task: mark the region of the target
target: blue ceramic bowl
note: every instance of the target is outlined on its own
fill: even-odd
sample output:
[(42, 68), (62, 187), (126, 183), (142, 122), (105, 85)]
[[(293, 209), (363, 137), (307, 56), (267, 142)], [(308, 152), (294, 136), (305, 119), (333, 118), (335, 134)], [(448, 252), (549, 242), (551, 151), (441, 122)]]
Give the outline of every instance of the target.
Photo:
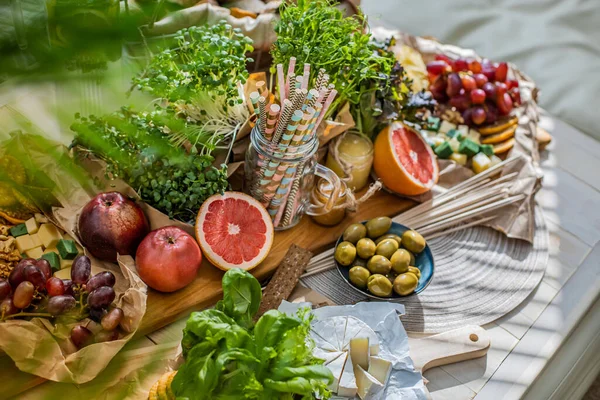
[[(429, 284), (433, 278), (434, 268), (434, 259), (429, 245), (426, 245), (425, 249), (419, 254), (415, 256), (415, 262), (416, 266), (421, 272), (421, 276), (417, 287), (411, 295), (422, 292)], [(349, 271), (351, 267), (343, 266), (336, 261), (335, 262), (338, 270), (340, 274), (350, 287), (356, 291), (373, 299), (381, 300), (398, 299), (410, 296), (401, 296), (392, 291), (392, 296), (385, 298), (376, 296), (372, 294), (366, 289), (361, 289), (353, 285), (349, 279)], [(387, 233), (392, 233), (401, 236), (406, 231), (411, 229), (396, 222), (392, 222), (392, 226)], [(343, 234), (336, 243), (336, 248), (343, 240)], [(363, 221), (362, 224), (366, 224), (367, 221)]]

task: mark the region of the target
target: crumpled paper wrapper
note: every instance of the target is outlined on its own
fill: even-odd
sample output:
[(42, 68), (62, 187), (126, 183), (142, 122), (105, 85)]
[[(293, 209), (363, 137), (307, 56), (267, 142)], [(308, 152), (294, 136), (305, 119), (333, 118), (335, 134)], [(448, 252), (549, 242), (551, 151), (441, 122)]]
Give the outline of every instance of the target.
[[(393, 368), (387, 385), (384, 390), (370, 397), (374, 400), (396, 399), (417, 400), (427, 400), (426, 388), (421, 374), (414, 369), (414, 363), (410, 357), (408, 337), (398, 316), (405, 313), (404, 306), (400, 304), (387, 302), (362, 302), (355, 305), (337, 306), (327, 306), (312, 310), (316, 321), (337, 316), (353, 316), (370, 326), (377, 334), (380, 341), (380, 352), (378, 356), (392, 362)], [(312, 307), (311, 303), (290, 303), (284, 300), (278, 310), (288, 314), (295, 314), (298, 309), (305, 307)]]
[[(509, 63), (509, 71), (519, 82), (522, 105), (513, 111), (519, 119), (518, 126), (515, 136), (515, 146), (507, 153), (507, 158), (520, 157), (520, 160), (502, 171), (501, 177), (513, 172), (518, 172), (511, 187), (509, 195), (526, 194), (525, 198), (521, 201), (493, 211), (497, 218), (485, 224), (506, 234), (508, 237), (532, 242), (535, 230), (534, 219), (535, 195), (541, 187), (543, 174), (539, 166), (539, 155), (537, 143), (535, 139), (539, 117), (539, 110), (536, 102), (538, 91), (532, 79), (517, 69), (515, 65)], [(396, 46), (408, 45), (421, 53), (426, 63), (432, 60), (436, 54), (444, 53), (451, 58), (481, 58), (474, 50), (461, 48), (453, 45), (442, 44), (433, 39), (413, 36), (394, 30), (377, 27), (372, 30), (375, 38), (384, 39), (394, 36), (397, 40)], [(421, 196), (411, 198), (420, 202), (428, 200), (433, 196), (473, 176), (473, 171), (450, 160), (439, 160), (440, 174), (437, 186), (430, 192)]]
[[(118, 265), (98, 260), (88, 254), (92, 262), (92, 274), (107, 270), (111, 271), (116, 277), (115, 291), (117, 295), (116, 306), (122, 308), (125, 316), (120, 329), (126, 335), (115, 341), (92, 344), (78, 351), (69, 339), (71, 329), (76, 325), (90, 323), (87, 327), (93, 331), (102, 329), (99, 325), (90, 320), (55, 325), (47, 319), (34, 317), (31, 321), (21, 320), (11, 320), (0, 324), (0, 349), (8, 354), (20, 370), (53, 381), (79, 384), (87, 382), (95, 378), (134, 335), (146, 310), (147, 288), (135, 273), (135, 263), (131, 256), (119, 256)], [(87, 202), (68, 204), (61, 208), (55, 208), (52, 216), (57, 225), (74, 238), (79, 211)], [(87, 197), (79, 193), (76, 199), (82, 200)], [(87, 196), (88, 201), (92, 198)]]

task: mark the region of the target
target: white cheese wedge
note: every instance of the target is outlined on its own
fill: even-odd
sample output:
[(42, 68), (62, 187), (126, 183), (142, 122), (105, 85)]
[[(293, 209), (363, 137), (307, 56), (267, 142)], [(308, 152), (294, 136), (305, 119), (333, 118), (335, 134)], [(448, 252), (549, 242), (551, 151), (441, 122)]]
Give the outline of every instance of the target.
[(355, 367), (359, 366), (366, 370), (368, 369), (369, 365), (369, 359), (370, 355), (369, 346), (369, 338), (365, 337), (358, 337), (351, 339), (350, 344), (350, 355), (353, 361), (354, 368)]
[(378, 380), (382, 385), (386, 386), (392, 370), (392, 363), (389, 361), (379, 357), (371, 356), (369, 360), (369, 364), (368, 373)]
[(358, 390), (354, 373), (351, 355), (348, 355), (341, 378), (340, 377), (337, 393), (340, 396), (348, 397), (352, 397), (356, 396)]
[(38, 235), (42, 243), (45, 248), (55, 247), (62, 238), (61, 234), (57, 227), (52, 224), (44, 224), (39, 227)]
[(338, 349), (343, 349), (345, 343), (344, 341), (345, 337), (345, 333), (347, 325), (348, 318), (349, 317), (346, 316), (342, 317), (332, 317), (335, 321), (335, 332), (336, 340), (338, 345)]
[(27, 231), (30, 235), (38, 232), (39, 226), (34, 216), (28, 220), (25, 223)]
[(324, 360), (324, 365), (328, 364), (344, 352), (335, 352), (323, 350), (323, 349), (319, 347), (315, 347), (312, 353), (314, 357)]
[(381, 391), (386, 387), (381, 383), (374, 377), (363, 369), (361, 366), (357, 366), (355, 372), (356, 376), (357, 392), (360, 399), (365, 400), (373, 398), (377, 394)]
[(442, 120), (439, 131), (441, 133), (447, 134), (450, 130), (455, 129), (456, 129), (457, 126), (456, 125), (445, 120)]
[(334, 377), (334, 381), (332, 383), (328, 388), (333, 392), (337, 392), (339, 384), (341, 379), (348, 355), (345, 351), (344, 353), (339, 353), (337, 358), (336, 358), (328, 364), (327, 363), (327, 368), (331, 371)]
[(377, 355), (380, 349), (379, 340), (377, 334), (366, 324), (360, 320), (354, 317), (348, 317), (348, 322), (346, 330), (345, 340), (346, 346), (341, 350), (348, 350), (349, 346), (350, 340), (356, 337), (366, 337), (369, 339), (370, 355)]
[(337, 337), (335, 329), (336, 323), (331, 317), (327, 319), (318, 321), (312, 326), (311, 331), (311, 336), (315, 342), (315, 345), (325, 351), (336, 352), (343, 351), (339, 347), (337, 341)]

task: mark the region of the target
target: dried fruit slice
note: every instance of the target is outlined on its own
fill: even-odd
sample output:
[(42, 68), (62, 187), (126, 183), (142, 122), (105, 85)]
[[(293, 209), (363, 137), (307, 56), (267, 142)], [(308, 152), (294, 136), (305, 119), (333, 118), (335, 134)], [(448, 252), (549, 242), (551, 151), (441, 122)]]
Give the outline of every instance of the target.
[(436, 158), (431, 148), (424, 140), (420, 134), (399, 122), (394, 122), (380, 132), (375, 141), (374, 148), (374, 169), (377, 175), (388, 189), (403, 195), (412, 196), (426, 193), (436, 184), (439, 176), (439, 170)]
[(19, 203), (13, 194), (11, 185), (5, 182), (0, 182), (0, 207), (9, 207)]
[(10, 155), (6, 154), (0, 158), (0, 169), (12, 180), (17, 184), (22, 185), (26, 183), (27, 179), (26, 171), (21, 163), (14, 157)]
[(274, 233), (272, 221), (265, 208), (255, 199), (245, 194), (238, 192), (226, 192), (222, 195), (214, 195), (205, 201), (199, 211), (195, 228), (196, 238), (206, 258), (214, 265), (223, 270), (238, 268), (249, 270), (257, 266), (267, 255), (273, 243)]

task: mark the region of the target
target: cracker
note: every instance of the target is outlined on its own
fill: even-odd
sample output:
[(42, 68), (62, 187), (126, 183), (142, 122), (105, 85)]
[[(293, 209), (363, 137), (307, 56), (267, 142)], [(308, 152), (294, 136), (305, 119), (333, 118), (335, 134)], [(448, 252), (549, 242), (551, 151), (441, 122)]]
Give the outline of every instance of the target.
[(259, 318), (267, 311), (273, 309), (277, 309), (283, 300), (285, 300), (289, 297), (299, 281), (300, 277), (304, 272), (313, 254), (309, 251), (293, 244), (289, 249), (284, 258), (278, 267), (273, 277), (265, 289), (259, 310), (255, 318)]

